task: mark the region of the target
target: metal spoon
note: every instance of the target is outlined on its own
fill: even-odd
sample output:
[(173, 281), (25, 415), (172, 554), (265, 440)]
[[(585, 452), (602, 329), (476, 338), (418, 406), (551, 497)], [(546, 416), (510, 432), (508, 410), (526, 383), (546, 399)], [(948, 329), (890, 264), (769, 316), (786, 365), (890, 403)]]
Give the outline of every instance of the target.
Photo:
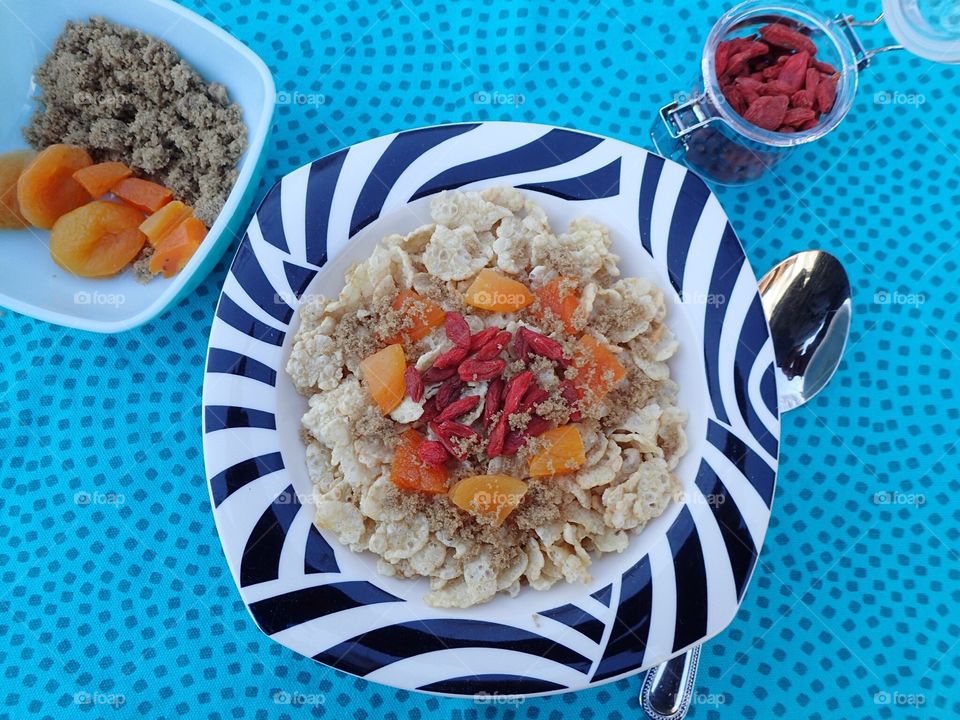
[[(844, 267), (835, 257), (824, 251), (812, 250), (793, 255), (772, 268), (759, 282), (762, 304), (769, 324), (775, 353), (779, 408), (782, 413), (797, 408), (811, 399), (825, 387), (839, 366), (848, 338), (852, 312), (851, 288)], [(700, 649), (699, 645), (647, 672), (640, 694), (641, 707), (652, 720), (682, 720), (686, 717), (695, 685)]]

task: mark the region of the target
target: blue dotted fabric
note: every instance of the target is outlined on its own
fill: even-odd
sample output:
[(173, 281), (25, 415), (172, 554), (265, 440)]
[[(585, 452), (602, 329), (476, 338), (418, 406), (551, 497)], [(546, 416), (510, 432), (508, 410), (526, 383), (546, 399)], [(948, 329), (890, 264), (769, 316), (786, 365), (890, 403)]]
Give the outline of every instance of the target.
[[(960, 179), (959, 72), (896, 53), (880, 57), (866, 73), (852, 113), (833, 135), (789, 157), (759, 184), (718, 191), (759, 274), (792, 251), (828, 248), (847, 265), (855, 294), (853, 332), (845, 362), (827, 390), (809, 405), (784, 417), (780, 483), (762, 560), (735, 623), (705, 647), (692, 715), (697, 718), (945, 718), (960, 713), (955, 677), (960, 669), (957, 440), (960, 427), (954, 372), (960, 347), (957, 299)], [(110, 338), (59, 328), (5, 311), (0, 323), (0, 718), (126, 717), (261, 718), (542, 718), (638, 718), (638, 679), (545, 699), (448, 700), (400, 692), (331, 671), (274, 643), (257, 630), (240, 601), (221, 554), (203, 481), (199, 406), (205, 343), (225, 269), (224, 262), (189, 298), (146, 327)], [(726, 4), (715, 0), (478, 2), (231, 0), (188, 0), (184, 3), (233, 33), (263, 57), (276, 77), (280, 101), (260, 195), (281, 175), (322, 154), (383, 133), (434, 123), (496, 119), (567, 125), (645, 145), (657, 107), (692, 86), (703, 39)], [(874, 18), (878, 3), (846, 1), (823, 9)], [(872, 46), (890, 40), (883, 27), (865, 32)]]

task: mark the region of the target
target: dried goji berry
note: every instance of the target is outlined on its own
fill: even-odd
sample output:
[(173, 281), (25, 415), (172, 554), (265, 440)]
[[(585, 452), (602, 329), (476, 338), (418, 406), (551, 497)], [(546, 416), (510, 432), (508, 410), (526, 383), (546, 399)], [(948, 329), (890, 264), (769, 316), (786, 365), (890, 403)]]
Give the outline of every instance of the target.
[(581, 414), (579, 408), (580, 397), (575, 384), (572, 380), (563, 380), (560, 386), (560, 394), (565, 403), (570, 410), (569, 421), (576, 422), (581, 419)]
[(438, 412), (442, 411), (459, 397), (463, 387), (463, 383), (458, 376), (454, 375), (443, 382), (437, 392), (435, 399)]
[(426, 464), (435, 467), (439, 467), (445, 464), (450, 458), (450, 454), (440, 441), (424, 440), (419, 446), (417, 451), (419, 459)]
[(470, 350), (471, 332), (469, 326), (463, 316), (457, 312), (447, 312), (445, 316), (444, 323), (445, 331), (447, 338), (457, 346)]
[(503, 414), (506, 417), (517, 411), (524, 395), (534, 380), (534, 376), (532, 372), (528, 370), (520, 373), (509, 380), (506, 386), (505, 391)]
[(484, 407), (482, 421), (484, 430), (488, 430), (493, 416), (501, 409), (503, 398), (504, 382), (502, 378), (496, 378), (489, 383), (484, 402)]
[(404, 372), (404, 379), (407, 392), (410, 397), (413, 401), (418, 403), (422, 400), (424, 392), (424, 382), (420, 373), (414, 365), (409, 365)]
[(528, 437), (522, 433), (517, 431), (511, 431), (506, 434), (503, 445), (502, 454), (505, 455), (513, 455), (526, 444)]
[(811, 94), (815, 92), (821, 80), (821, 73), (812, 67), (806, 70), (804, 86), (804, 89)]
[(502, 359), (484, 360), (478, 360), (470, 359), (461, 363), (458, 369), (459, 377), (463, 380), (469, 382), (477, 382), (490, 380), (502, 374), (506, 366), (506, 362)]
[(522, 327), (517, 330), (518, 335), (523, 335), (525, 344), (530, 352), (547, 358), (551, 360), (560, 360), (563, 356), (563, 347), (558, 341), (524, 327)]
[(419, 420), (424, 423), (429, 423), (435, 418), (438, 413), (436, 399), (436, 395), (423, 403), (423, 412)]
[(829, 112), (832, 108), (834, 104), (836, 96), (836, 79), (831, 77), (824, 77), (819, 84), (815, 93), (816, 105), (820, 113), (824, 114)]
[(537, 384), (532, 384), (523, 397), (518, 408), (517, 412), (525, 412), (537, 405), (543, 402), (549, 398), (549, 393)]
[(812, 108), (814, 103), (813, 93), (806, 89), (799, 90), (790, 97), (790, 105), (794, 108)]
[(773, 23), (760, 28), (760, 35), (768, 44), (799, 52), (804, 51), (811, 56), (816, 55), (817, 47), (807, 36), (780, 23)]
[(457, 374), (456, 367), (444, 368), (430, 367), (423, 375), (424, 380), (427, 382), (434, 383), (442, 382)]
[(487, 447), (487, 454), (491, 459), (502, 454), (508, 427), (507, 415), (503, 415), (498, 421), (495, 426), (489, 437)]
[(816, 112), (808, 108), (790, 108), (785, 114), (782, 123), (784, 125), (796, 128), (805, 123), (816, 118)]
[(536, 437), (547, 431), (550, 427), (550, 422), (544, 418), (538, 415), (534, 415), (527, 424), (523, 431), (523, 434), (529, 437)]
[(777, 80), (790, 88), (790, 94), (804, 87), (810, 57), (807, 52), (799, 52), (791, 57), (785, 62)]
[(783, 96), (788, 97), (792, 95), (794, 91), (792, 87), (778, 80), (771, 80), (762, 85), (759, 89), (759, 94), (762, 96)]
[(486, 328), (471, 336), (470, 343), (470, 350), (475, 351), (481, 348), (489, 342), (500, 330), (494, 326), (489, 328)]
[(457, 367), (466, 357), (469, 351), (468, 349), (460, 346), (455, 346), (438, 356), (433, 364), (433, 368), (444, 369), (452, 367)]
[(502, 351), (508, 344), (513, 335), (508, 331), (502, 331), (497, 333), (495, 337), (486, 343), (474, 356), (474, 360), (490, 360), (500, 355)]
[(481, 399), (479, 395), (468, 395), (457, 400), (444, 408), (436, 418), (438, 422), (449, 420), (454, 420), (476, 408)]
[(743, 118), (747, 121), (766, 130), (777, 130), (781, 125), (789, 104), (789, 98), (781, 95), (761, 97), (749, 106)]

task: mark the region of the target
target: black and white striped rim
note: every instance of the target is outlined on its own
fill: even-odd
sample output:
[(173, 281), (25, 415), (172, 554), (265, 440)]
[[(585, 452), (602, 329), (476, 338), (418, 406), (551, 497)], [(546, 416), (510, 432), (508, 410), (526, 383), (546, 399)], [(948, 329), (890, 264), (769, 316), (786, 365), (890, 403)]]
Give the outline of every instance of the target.
[[(644, 669), (718, 633), (732, 620), (753, 570), (768, 522), (777, 466), (779, 426), (773, 350), (752, 270), (717, 200), (700, 179), (680, 166), (625, 143), (577, 131), (526, 124), (481, 123), (431, 127), (387, 136), (344, 149), (290, 173), (270, 191), (248, 228), (226, 279), (211, 331), (203, 398), (205, 464), (216, 522), (225, 554), (246, 605), (259, 627), (278, 642), (340, 670), (397, 687), (449, 694), (531, 694), (580, 689)], [(288, 399), (292, 391), (283, 369), (297, 304), (321, 267), (366, 228), (445, 189), (486, 187), (506, 183), (539, 194), (544, 201), (575, 204), (577, 214), (618, 219), (617, 253), (640, 255), (676, 292), (675, 310), (687, 331), (692, 383), (704, 390), (690, 410), (691, 451), (679, 468), (686, 497), (634, 539), (616, 571), (598, 571), (592, 587), (532, 592), (462, 611), (432, 610), (420, 601), (426, 585), (379, 577), (371, 561), (328, 540), (313, 526), (302, 446), (294, 436), (300, 412)]]

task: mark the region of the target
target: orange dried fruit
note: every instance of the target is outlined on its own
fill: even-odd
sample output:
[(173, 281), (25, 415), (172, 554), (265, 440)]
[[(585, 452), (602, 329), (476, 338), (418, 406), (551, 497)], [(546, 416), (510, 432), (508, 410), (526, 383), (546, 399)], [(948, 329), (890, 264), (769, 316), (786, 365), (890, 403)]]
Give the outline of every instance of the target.
[(409, 428), (401, 434), (395, 449), (391, 470), (391, 481), (402, 489), (434, 494), (446, 493), (447, 489), (448, 472), (446, 468), (441, 466), (436, 467), (428, 465), (419, 458), (419, 449), (425, 438), (413, 428)]
[(137, 228), (143, 219), (143, 214), (134, 208), (110, 201), (93, 201), (61, 216), (52, 228), (50, 239), (50, 251), (53, 258), (58, 264), (76, 275), (87, 277), (106, 277), (118, 273), (138, 256), (147, 239)]
[(520, 503), (528, 487), (526, 483), (514, 477), (505, 475), (476, 475), (461, 479), (449, 491), (450, 500), (460, 508), (475, 515), (482, 515), (492, 517), (494, 525), (500, 526)]
[(580, 338), (574, 352), (574, 365), (578, 371), (574, 382), (581, 396), (598, 402), (619, 382), (626, 376), (626, 371), (612, 352), (593, 336), (586, 334)]
[(533, 303), (535, 299), (533, 295), (525, 285), (493, 270), (482, 269), (466, 292), (465, 300), (467, 304), (477, 308), (495, 312), (515, 312)]
[(50, 146), (38, 154), (20, 175), (17, 185), (17, 196), (21, 214), (31, 225), (49, 230), (60, 217), (90, 201), (92, 196), (72, 177), (76, 171), (93, 164), (91, 157), (84, 149), (74, 146), (57, 144)]
[(153, 247), (159, 246), (166, 237), (188, 218), (193, 215), (192, 208), (179, 201), (172, 201), (156, 212), (147, 217), (140, 226), (140, 230), (147, 236), (148, 240)]
[(207, 229), (200, 220), (190, 216), (166, 236), (150, 258), (149, 269), (151, 273), (161, 273), (168, 278), (180, 272), (196, 251), (207, 234)]
[(546, 431), (539, 437), (538, 443), (542, 448), (530, 460), (529, 471), (530, 475), (536, 477), (551, 476), (574, 471), (585, 463), (585, 450), (579, 430), (575, 425), (566, 425)]
[(410, 342), (415, 342), (427, 336), (437, 327), (444, 323), (445, 313), (439, 305), (407, 288), (399, 293), (392, 304), (394, 310), (403, 311), (406, 317), (411, 318), (412, 324), (388, 340), (393, 343)]
[(126, 164), (118, 162), (103, 162), (80, 169), (73, 174), (73, 178), (88, 191), (91, 197), (99, 198), (111, 191), (112, 187), (122, 180), (132, 176), (133, 172)]
[(576, 279), (559, 276), (535, 291), (539, 302), (539, 308), (551, 311), (555, 315), (562, 321), (566, 330), (571, 334), (577, 331), (574, 322), (575, 315), (579, 307), (580, 301)]
[(391, 344), (363, 360), (361, 364), (361, 373), (364, 383), (373, 399), (379, 407), (383, 415), (388, 414), (401, 403), (406, 393), (405, 377), (406, 361), (402, 345), (398, 344)]
[(138, 178), (129, 177), (119, 181), (111, 187), (112, 193), (125, 202), (147, 213), (155, 213), (170, 202), (173, 197), (172, 191), (156, 183)]
[(17, 184), (20, 176), (26, 167), (32, 162), (36, 155), (32, 150), (7, 153), (0, 157), (0, 229), (18, 229), (27, 227), (29, 224), (20, 211), (19, 202), (17, 196)]

